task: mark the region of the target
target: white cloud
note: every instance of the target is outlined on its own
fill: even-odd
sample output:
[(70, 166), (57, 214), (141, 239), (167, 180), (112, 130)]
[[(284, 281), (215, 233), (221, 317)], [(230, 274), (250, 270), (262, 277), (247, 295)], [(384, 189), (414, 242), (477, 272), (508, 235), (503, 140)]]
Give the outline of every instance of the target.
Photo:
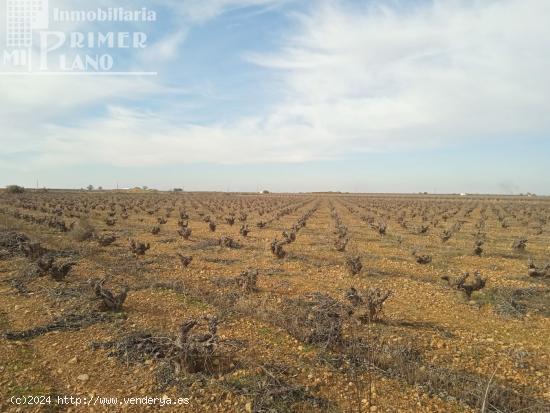
[[(17, 85), (4, 84), (0, 116), (9, 116), (11, 110), (30, 111), (46, 106), (42, 124), (29, 119), (30, 128), (17, 130), (17, 136), (36, 133), (42, 138), (34, 147), (40, 154), (37, 161), (43, 164), (93, 161), (121, 165), (149, 165), (201, 161), (236, 163), (271, 161), (287, 162), (337, 158), (375, 151), (389, 151), (405, 147), (439, 145), (459, 140), (492, 139), (538, 135), (550, 132), (550, 24), (550, 3), (545, 0), (503, 0), (499, 1), (439, 1), (410, 10), (371, 7), (352, 8), (335, 1), (325, 3), (308, 14), (296, 16), (297, 27), (275, 53), (247, 55), (247, 60), (279, 74), (285, 98), (265, 113), (223, 124), (199, 125), (185, 124), (162, 110), (146, 113), (122, 107), (111, 107), (107, 114), (66, 126), (54, 118), (73, 107), (83, 107), (91, 101), (108, 101), (113, 95), (130, 94), (134, 85), (117, 80), (99, 86), (95, 83), (84, 86), (91, 97), (82, 98), (75, 85), (48, 83), (19, 95)], [(201, 21), (236, 6), (273, 3), (267, 0), (221, 0), (208, 2), (181, 2), (190, 18)], [(167, 39), (166, 57), (174, 53), (181, 38)], [(159, 86), (149, 84), (140, 88), (146, 93), (159, 93)]]
[(496, 2), (460, 2), (436, 1), (432, 7), (419, 8), (412, 12), (402, 12), (385, 9), (362, 11), (344, 9), (329, 3), (314, 15), (300, 17), (301, 31), (296, 35), (289, 37), (283, 51), (272, 56), (254, 55), (247, 57), (254, 63), (284, 71), (283, 79), (288, 87), (290, 104), (283, 105), (281, 111), (291, 118), (297, 113), (308, 123), (338, 139), (356, 136), (364, 147), (383, 147), (396, 143), (436, 142), (467, 138), (482, 138), (544, 133), (550, 129), (550, 119), (544, 115), (550, 108), (550, 58), (549, 27), (550, 3), (543, 0), (504, 0)]
[(173, 163), (212, 161), (220, 163), (240, 163), (244, 161), (258, 162), (275, 160), (296, 161), (308, 160), (311, 155), (311, 146), (316, 144), (319, 149), (319, 156), (323, 156), (322, 136), (314, 138), (307, 125), (302, 127), (302, 133), (298, 136), (292, 136), (300, 131), (300, 127), (274, 124), (268, 122), (263, 125), (259, 119), (243, 119), (230, 125), (178, 125), (176, 119), (158, 114), (132, 111), (119, 107), (109, 107), (109, 116), (71, 126), (59, 126), (51, 125), (44, 129), (45, 135), (37, 144), (40, 154), (35, 161), (41, 165), (68, 163), (75, 165), (95, 160), (118, 166), (146, 166)]
[[(24, 151), (34, 151), (49, 153), (52, 149), (46, 144), (53, 124), (78, 124), (81, 113), (102, 102), (124, 96), (136, 99), (169, 92), (150, 79), (136, 78), (114, 78), (106, 77), (87, 79), (82, 77), (38, 76), (0, 76), (0, 89), (2, 93), (0, 97), (0, 140), (3, 155)], [(74, 135), (68, 135), (63, 138), (69, 142), (77, 138), (81, 131), (74, 129)]]
[(150, 45), (143, 54), (142, 59), (147, 62), (154, 65), (164, 61), (171, 60), (178, 56), (179, 49), (188, 36), (188, 29), (182, 29), (165, 36), (157, 42)]

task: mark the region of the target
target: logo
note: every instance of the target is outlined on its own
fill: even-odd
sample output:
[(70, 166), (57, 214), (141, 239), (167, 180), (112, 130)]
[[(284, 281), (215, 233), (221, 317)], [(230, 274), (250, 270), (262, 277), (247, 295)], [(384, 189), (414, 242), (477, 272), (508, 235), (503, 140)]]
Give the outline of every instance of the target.
[[(129, 10), (122, 7), (100, 8), (81, 10), (50, 8), (55, 0), (4, 0), (6, 4), (6, 43), (0, 60), (0, 75), (28, 74), (107, 75), (155, 75), (157, 73), (137, 70), (124, 70), (124, 62), (131, 61), (131, 53), (138, 53), (149, 46), (149, 37), (147, 31), (157, 19), (157, 13), (145, 7)], [(87, 27), (88, 31), (78, 29)], [(96, 30), (90, 31), (91, 26)]]

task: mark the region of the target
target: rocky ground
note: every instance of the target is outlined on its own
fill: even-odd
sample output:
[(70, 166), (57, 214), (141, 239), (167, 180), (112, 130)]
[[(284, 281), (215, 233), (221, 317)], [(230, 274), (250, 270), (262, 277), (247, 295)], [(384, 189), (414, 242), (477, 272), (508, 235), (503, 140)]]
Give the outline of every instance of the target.
[[(544, 266), (550, 256), (550, 200), (507, 198), (400, 197), (328, 195), (303, 196), (275, 195), (62, 193), (0, 194), (0, 346), (0, 411), (62, 411), (323, 412), (480, 412), (550, 412), (550, 280)], [(124, 405), (123, 398), (147, 396), (166, 399), (189, 398), (189, 404), (177, 406)], [(10, 397), (52, 396), (50, 405), (14, 405)], [(58, 405), (57, 396), (67, 395), (97, 403), (91, 406)], [(390, 294), (373, 315), (367, 309), (376, 294)], [(129, 238), (145, 245), (144, 255), (129, 248)], [(357, 257), (363, 267), (352, 272), (347, 261)], [(112, 245), (100, 245), (108, 233), (117, 236)], [(349, 291), (356, 290), (363, 302), (354, 304)], [(117, 398), (117, 404), (103, 405), (98, 398)], [(455, 283), (465, 271), (471, 274), (461, 285)], [(193, 259), (185, 268), (178, 254)], [(524, 236), (525, 248), (511, 246)], [(192, 230), (187, 240), (181, 235), (183, 227)], [(530, 258), (539, 272), (528, 273)], [(194, 324), (186, 334), (181, 328), (185, 322)], [(245, 237), (240, 230), (247, 223), (250, 233)], [(280, 248), (280, 259), (273, 248), (274, 239)], [(214, 233), (206, 220), (217, 223)], [(476, 271), (484, 285), (476, 285)]]

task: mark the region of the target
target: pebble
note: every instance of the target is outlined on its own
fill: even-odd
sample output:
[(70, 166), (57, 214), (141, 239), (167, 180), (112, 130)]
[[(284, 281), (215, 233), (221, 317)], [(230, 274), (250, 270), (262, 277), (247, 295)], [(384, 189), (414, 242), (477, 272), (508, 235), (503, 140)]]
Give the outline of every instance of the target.
[(85, 382), (89, 380), (89, 375), (87, 374), (82, 374), (77, 377), (77, 379), (80, 381)]

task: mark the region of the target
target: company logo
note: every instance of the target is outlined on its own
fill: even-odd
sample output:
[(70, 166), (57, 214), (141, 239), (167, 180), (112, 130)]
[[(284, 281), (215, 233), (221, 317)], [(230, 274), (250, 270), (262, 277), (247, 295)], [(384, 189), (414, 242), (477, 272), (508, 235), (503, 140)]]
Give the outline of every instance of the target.
[[(157, 13), (145, 7), (129, 10), (122, 7), (100, 8), (85, 10), (59, 9), (50, 5), (56, 0), (4, 0), (6, 4), (6, 44), (1, 54), (0, 67), (0, 75), (29, 74), (38, 74), (131, 75), (156, 75), (156, 73), (137, 70), (124, 70), (124, 62), (129, 60), (131, 53), (136, 53), (148, 47), (149, 37), (147, 32), (157, 20)], [(77, 31), (72, 28), (88, 27), (98, 28), (94, 31)]]

